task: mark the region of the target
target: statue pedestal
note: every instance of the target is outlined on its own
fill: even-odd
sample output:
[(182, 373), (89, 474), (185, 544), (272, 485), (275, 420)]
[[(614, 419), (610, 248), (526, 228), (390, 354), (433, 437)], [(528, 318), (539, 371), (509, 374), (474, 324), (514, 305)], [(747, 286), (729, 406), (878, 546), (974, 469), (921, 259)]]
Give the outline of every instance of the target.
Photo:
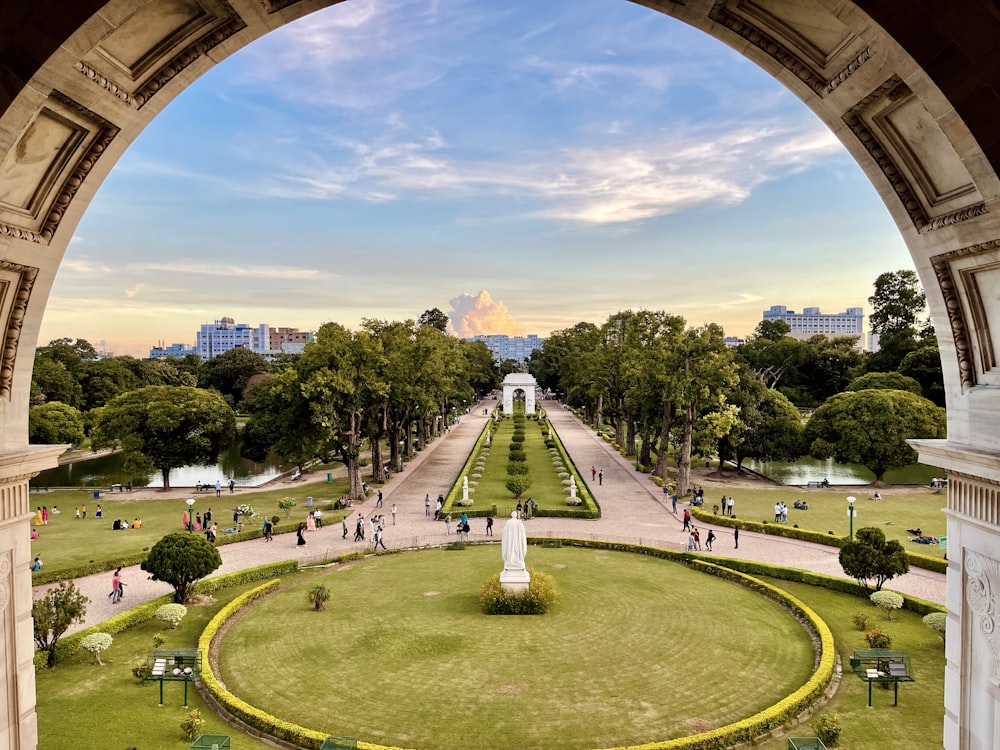
[(503, 589), (518, 592), (527, 592), (530, 581), (530, 575), (526, 569), (514, 570), (505, 568), (500, 575), (500, 582)]

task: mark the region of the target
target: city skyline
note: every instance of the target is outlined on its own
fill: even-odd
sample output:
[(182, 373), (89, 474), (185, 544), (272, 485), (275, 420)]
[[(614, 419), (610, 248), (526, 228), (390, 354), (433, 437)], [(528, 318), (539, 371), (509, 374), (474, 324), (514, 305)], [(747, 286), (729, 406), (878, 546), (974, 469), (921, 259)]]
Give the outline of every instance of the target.
[(871, 184), (830, 131), (774, 79), (714, 39), (642, 6), (604, 1), (490, 4), (477, 0), (458, 0), (446, 6), (413, 0), (351, 0), (281, 28), (216, 66), (177, 98), (139, 137), (107, 178), (78, 227), (52, 291), (38, 343), (65, 336), (107, 341), (112, 352), (145, 356), (155, 343), (185, 343), (201, 323), (227, 315), (243, 322), (315, 329), (328, 320), (356, 327), (364, 318), (407, 319), (435, 306), (468, 324), (459, 334), (543, 335), (582, 321), (599, 324), (620, 309), (661, 309), (684, 316), (692, 326), (716, 321), (732, 336), (746, 336), (772, 304), (834, 312), (866, 304), (878, 273), (914, 267), (905, 245)]

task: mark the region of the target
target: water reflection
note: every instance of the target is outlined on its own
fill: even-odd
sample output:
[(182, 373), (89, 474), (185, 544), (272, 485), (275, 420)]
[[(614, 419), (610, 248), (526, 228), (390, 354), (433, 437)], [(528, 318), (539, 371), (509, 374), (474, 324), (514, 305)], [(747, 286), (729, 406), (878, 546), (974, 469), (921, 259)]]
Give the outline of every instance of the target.
[[(874, 482), (875, 477), (866, 467), (854, 464), (838, 464), (833, 459), (821, 460), (805, 457), (793, 462), (744, 462), (744, 466), (783, 485), (806, 485), (812, 481), (828, 480), (831, 485), (865, 485)], [(941, 469), (921, 464), (913, 464), (903, 469), (890, 471), (885, 474), (885, 482), (889, 484), (912, 485), (929, 485), (933, 477), (943, 475)]]
[[(295, 468), (291, 465), (280, 462), (276, 456), (269, 456), (265, 462), (259, 463), (246, 460), (240, 456), (238, 442), (223, 453), (216, 464), (209, 466), (189, 466), (173, 469), (170, 473), (170, 483), (172, 487), (193, 486), (197, 484), (214, 484), (217, 480), (226, 485), (231, 477), (239, 487), (257, 487)], [(127, 476), (122, 469), (124, 459), (121, 454), (99, 456), (67, 464), (42, 472), (29, 483), (34, 487), (57, 487), (104, 486), (131, 481), (134, 487), (162, 488), (162, 475), (158, 472), (142, 477)]]

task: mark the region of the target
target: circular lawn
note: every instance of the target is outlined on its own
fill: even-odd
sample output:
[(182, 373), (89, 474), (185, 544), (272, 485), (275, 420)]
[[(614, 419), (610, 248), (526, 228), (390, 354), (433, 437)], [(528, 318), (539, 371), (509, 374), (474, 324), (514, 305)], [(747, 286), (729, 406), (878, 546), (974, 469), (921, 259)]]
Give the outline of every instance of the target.
[[(220, 677), (234, 694), (275, 716), (319, 731), (391, 746), (444, 749), (537, 748), (556, 750), (630, 745), (698, 733), (745, 718), (779, 701), (809, 679), (815, 662), (811, 639), (795, 619), (773, 602), (739, 586), (673, 563), (640, 555), (579, 548), (528, 548), (528, 567), (552, 575), (559, 595), (555, 608), (544, 616), (485, 616), (478, 609), (478, 590), (488, 576), (503, 569), (498, 545), (381, 556), (334, 568), (260, 602), (234, 623), (220, 647)], [(313, 611), (306, 593), (320, 583), (332, 593), (324, 611)]]

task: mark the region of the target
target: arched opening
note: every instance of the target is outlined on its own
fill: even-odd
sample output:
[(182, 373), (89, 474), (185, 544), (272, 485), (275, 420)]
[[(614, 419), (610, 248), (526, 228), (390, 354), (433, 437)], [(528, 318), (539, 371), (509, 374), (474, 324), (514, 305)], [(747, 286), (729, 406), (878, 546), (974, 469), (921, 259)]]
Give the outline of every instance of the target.
[[(938, 17), (925, 3), (834, 2), (825, 0), (661, 0), (644, 4), (699, 28), (740, 52), (787, 85), (842, 141), (881, 194), (914, 258), (938, 332), (948, 399), (948, 441), (920, 443), (922, 460), (945, 468), (949, 476), (949, 537), (953, 555), (945, 745), (950, 749), (988, 747), (1000, 728), (994, 687), (1000, 650), (992, 637), (995, 603), (976, 595), (1000, 587), (1000, 564), (997, 560), (1000, 426), (995, 329), (1000, 324), (998, 207), (1000, 155), (1000, 75), (991, 64), (1000, 24), (988, 8), (973, 3)], [(8, 717), (0, 731), (7, 747), (34, 748), (34, 704), (31, 698), (30, 581), (27, 576), (27, 478), (54, 462), (58, 448), (27, 445), (27, 409), (34, 344), (53, 279), (73, 230), (100, 184), (137, 133), (198, 75), (272, 29), (334, 2), (330, 0), (116, 0), (87, 3), (59, 0), (44, 4), (15, 0), (7, 6), (0, 41), (0, 327), (5, 336), (0, 356), (0, 553), (0, 576), (12, 593), (2, 603)], [(994, 670), (970, 670), (973, 650), (994, 655)]]

